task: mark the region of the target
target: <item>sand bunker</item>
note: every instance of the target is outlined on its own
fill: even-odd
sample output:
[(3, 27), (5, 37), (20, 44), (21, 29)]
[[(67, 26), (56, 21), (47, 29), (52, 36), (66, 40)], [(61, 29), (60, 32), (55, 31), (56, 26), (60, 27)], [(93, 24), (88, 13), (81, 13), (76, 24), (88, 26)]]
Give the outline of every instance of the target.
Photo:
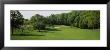
[(56, 28), (61, 28), (59, 27), (53, 27)]

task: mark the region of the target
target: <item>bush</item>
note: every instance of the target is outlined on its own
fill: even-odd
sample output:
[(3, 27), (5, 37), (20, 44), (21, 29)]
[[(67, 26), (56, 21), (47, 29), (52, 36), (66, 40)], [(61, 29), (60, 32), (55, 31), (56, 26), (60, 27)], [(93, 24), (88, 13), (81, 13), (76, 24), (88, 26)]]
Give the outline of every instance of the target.
[(36, 25), (36, 27), (39, 31), (40, 33), (40, 30), (45, 30), (46, 24), (45, 24), (42, 22), (38, 22)]

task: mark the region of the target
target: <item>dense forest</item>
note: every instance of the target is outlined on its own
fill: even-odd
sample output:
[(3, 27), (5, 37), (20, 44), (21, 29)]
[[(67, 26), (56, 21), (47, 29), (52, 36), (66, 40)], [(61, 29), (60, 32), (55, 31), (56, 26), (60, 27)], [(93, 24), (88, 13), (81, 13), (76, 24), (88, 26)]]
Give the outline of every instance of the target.
[(72, 27), (76, 27), (82, 29), (99, 29), (100, 27), (100, 11), (98, 10), (72, 10), (71, 12), (58, 14), (52, 14), (49, 16), (47, 16), (45, 17), (39, 14), (36, 14), (32, 16), (30, 20), (28, 19), (23, 18), (23, 15), (18, 11), (20, 10), (12, 10), (10, 11), (11, 21), (11, 31), (13, 35), (13, 31), (16, 29), (22, 29), (22, 31), (23, 33), (23, 30), (28, 29), (30, 31), (34, 30), (38, 30), (38, 32), (41, 32), (41, 30), (45, 30), (49, 27), (55, 28), (54, 27), (54, 25), (63, 25), (70, 26), (72, 29)]

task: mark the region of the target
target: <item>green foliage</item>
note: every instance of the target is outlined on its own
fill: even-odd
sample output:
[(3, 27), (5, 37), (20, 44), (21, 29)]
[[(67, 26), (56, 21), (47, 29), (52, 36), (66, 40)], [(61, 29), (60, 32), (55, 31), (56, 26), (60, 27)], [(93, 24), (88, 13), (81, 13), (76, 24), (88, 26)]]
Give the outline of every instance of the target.
[(13, 35), (13, 30), (17, 28), (20, 28), (18, 29), (22, 28), (23, 22), (24, 19), (22, 14), (17, 10), (12, 10), (10, 11), (11, 21), (11, 31)]
[(23, 23), (23, 15), (17, 10), (12, 10), (10, 11), (11, 21), (11, 27), (17, 28), (21, 28), (20, 27)]
[(44, 30), (46, 26), (46, 22), (45, 24), (46, 20), (43, 16), (42, 16), (38, 14), (37, 14), (33, 16), (32, 15), (30, 22), (31, 20), (31, 23), (34, 29), (38, 29), (40, 33), (40, 30)]
[[(96, 40), (98, 39), (99, 41), (100, 37), (100, 30), (99, 32), (100, 24), (100, 11), (98, 10), (75, 10), (68, 13), (55, 14), (51, 14), (50, 16), (45, 17), (41, 15), (37, 14), (33, 15), (30, 20), (28, 19), (24, 19), (22, 14), (17, 10), (11, 10), (10, 12), (11, 16), (10, 14), (11, 18), (11, 32), (14, 33), (11, 37), (11, 39), (18, 40), (16, 39), (21, 40), (19, 39), (25, 40), (23, 39), (28, 40), (26, 39), (30, 40), (35, 39), (33, 40), (44, 39), (42, 40), (46, 39), (50, 40), (50, 39), (54, 40), (52, 39), (56, 40), (57, 38), (57, 40), (61, 39), (61, 40), (63, 39), (74, 40), (72, 39), (77, 40), (94, 40), (92, 39)], [(70, 26), (73, 28), (68, 27)], [(52, 28), (50, 27), (51, 25), (52, 27)], [(38, 32), (36, 31), (37, 29), (38, 31)], [(79, 29), (80, 28), (82, 29)]]
[(96, 10), (98, 11), (94, 10), (93, 12), (93, 10), (91, 11), (85, 10), (87, 11), (78, 11), (78, 16), (77, 14), (74, 20), (75, 21), (71, 23), (73, 23), (73, 26), (78, 27), (84, 29), (91, 29), (100, 28), (100, 11)]
[[(100, 28), (100, 11), (98, 10), (75, 10), (68, 13), (55, 14), (51, 14), (50, 16), (45, 17), (41, 15), (37, 14), (33, 15), (30, 20), (26, 19), (24, 19), (22, 14), (17, 10), (12, 10), (10, 11), (11, 13), (11, 24), (12, 28), (19, 28), (23, 29), (36, 30), (36, 29), (40, 31), (41, 30), (45, 30), (45, 29), (48, 25), (50, 27), (51, 25), (54, 29), (54, 25), (65, 25), (73, 27), (77, 27), (83, 29), (96, 29)], [(31, 28), (33, 29), (28, 29)]]
[[(49, 16), (48, 17), (45, 17), (45, 19), (44, 19), (44, 17), (40, 15), (37, 14), (37, 16), (36, 17), (38, 17), (39, 16), (39, 18), (35, 18), (35, 16), (34, 17), (32, 17), (32, 20), (34, 20), (34, 21), (36, 23), (37, 21), (39, 21), (39, 18), (40, 18), (40, 21), (45, 20), (45, 22), (44, 23), (50, 26), (54, 26), (54, 25), (68, 25), (68, 26), (73, 26), (74, 27), (75, 26), (75, 27), (78, 27), (83, 29), (96, 29), (96, 28), (100, 28), (100, 11), (97, 10), (77, 10), (77, 11), (75, 10), (68, 13), (61, 13), (61, 14), (52, 14)], [(33, 25), (35, 25), (34, 23)], [(40, 16), (41, 16), (41, 17)], [(35, 20), (36, 19), (36, 20)]]
[[(92, 39), (90, 40), (95, 39), (100, 39), (100, 30), (99, 32), (100, 24), (100, 11), (98, 10), (75, 10), (68, 13), (55, 14), (51, 14), (50, 16), (45, 17), (41, 15), (37, 14), (33, 15), (30, 20), (28, 19), (24, 19), (22, 14), (17, 10), (12, 10), (10, 11), (11, 15), (10, 14), (11, 18), (11, 30), (12, 30), (11, 32), (13, 33), (13, 29), (15, 34), (14, 36), (16, 37), (11, 36), (13, 37), (10, 38), (15, 39), (58, 39), (56, 40), (61, 39), (76, 39), (74, 40), (78, 39), (80, 40), (82, 39), (84, 40), (87, 39), (85, 40), (90, 39), (88, 40)], [(42, 37), (41, 33), (46, 33), (46, 37), (44, 34)], [(41, 32), (41, 31), (45, 31), (46, 32)], [(68, 27), (70, 26), (73, 28)], [(40, 32), (35, 31), (37, 30)], [(56, 28), (54, 27), (55, 25), (56, 27)], [(17, 29), (14, 29), (15, 27)], [(51, 27), (52, 25), (52, 29)], [(79, 29), (80, 28), (82, 29)], [(94, 30), (91, 30), (92, 29)], [(21, 34), (22, 33), (24, 34)], [(90, 35), (92, 36), (89, 36)]]
[(39, 31), (40, 33), (40, 30), (45, 30), (46, 25), (42, 22), (38, 22), (36, 25), (36, 27)]
[(71, 26), (69, 25), (77, 27), (84, 29), (93, 29), (101, 27), (100, 26), (100, 11), (96, 10), (78, 10), (80, 11), (76, 10), (78, 11), (72, 11), (68, 13), (54, 14), (50, 15), (48, 18), (48, 23), (51, 25), (66, 25)]

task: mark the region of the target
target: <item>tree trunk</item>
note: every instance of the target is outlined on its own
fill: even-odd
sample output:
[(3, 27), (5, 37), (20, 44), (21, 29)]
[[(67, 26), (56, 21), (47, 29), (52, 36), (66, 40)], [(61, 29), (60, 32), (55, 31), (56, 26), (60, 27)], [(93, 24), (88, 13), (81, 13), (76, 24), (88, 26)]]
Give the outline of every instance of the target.
[(22, 28), (20, 28), (23, 34), (23, 32), (24, 28), (22, 24)]
[(38, 27), (38, 32), (40, 32), (40, 29)]
[(39, 31), (40, 33), (40, 30)]
[(11, 29), (12, 34), (13, 36), (13, 26)]
[(23, 27), (22, 29), (22, 34), (23, 32)]

